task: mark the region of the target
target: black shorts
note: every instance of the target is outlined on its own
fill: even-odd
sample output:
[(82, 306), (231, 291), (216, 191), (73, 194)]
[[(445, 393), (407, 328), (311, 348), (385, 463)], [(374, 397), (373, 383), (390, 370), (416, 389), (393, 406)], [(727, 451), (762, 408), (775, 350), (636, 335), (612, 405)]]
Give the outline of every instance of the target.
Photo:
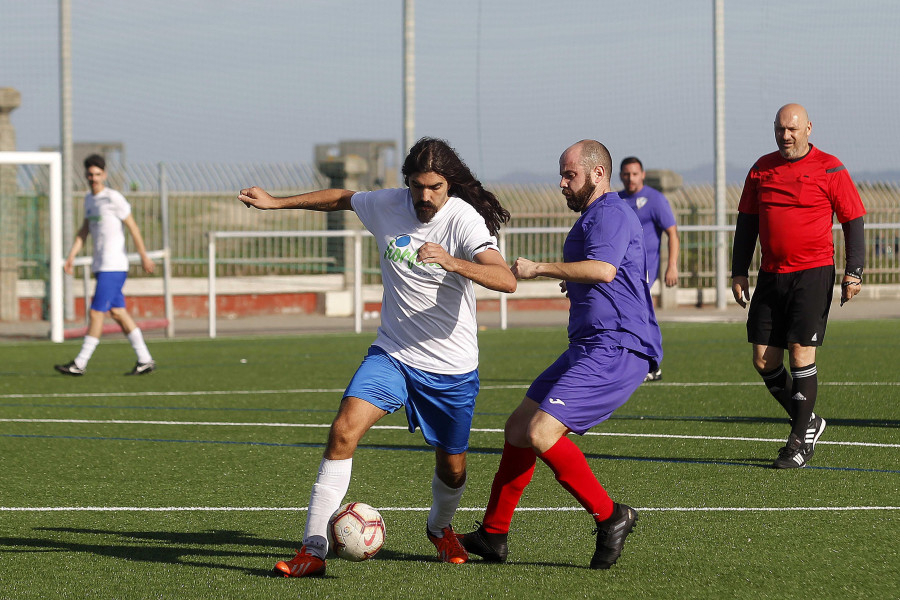
[(755, 344), (787, 348), (789, 343), (797, 343), (803, 346), (821, 346), (824, 340), (827, 321), (833, 294), (835, 278), (835, 267), (831, 265), (788, 273), (772, 273), (760, 271), (749, 309), (747, 325), (748, 342)]

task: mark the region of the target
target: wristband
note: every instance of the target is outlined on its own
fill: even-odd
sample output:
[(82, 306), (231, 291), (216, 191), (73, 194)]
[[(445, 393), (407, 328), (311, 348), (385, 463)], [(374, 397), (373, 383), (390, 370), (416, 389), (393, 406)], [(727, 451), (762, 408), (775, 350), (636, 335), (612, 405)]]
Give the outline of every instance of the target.
[(857, 278), (861, 280), (863, 272), (863, 267), (857, 267), (853, 269), (847, 268), (845, 271), (845, 275)]

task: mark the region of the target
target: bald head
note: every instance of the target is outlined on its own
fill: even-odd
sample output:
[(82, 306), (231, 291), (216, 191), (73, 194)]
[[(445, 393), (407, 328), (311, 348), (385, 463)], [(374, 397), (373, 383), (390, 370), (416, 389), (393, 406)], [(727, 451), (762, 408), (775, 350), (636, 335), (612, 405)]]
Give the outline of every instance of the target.
[(598, 197), (610, 191), (610, 174), (612, 165), (611, 156), (604, 145), (594, 140), (582, 140), (567, 148), (560, 157), (560, 186), (570, 209), (577, 212), (582, 211)]
[(782, 156), (790, 160), (802, 158), (809, 152), (809, 144), (808, 140), (812, 126), (805, 108), (801, 104), (789, 103), (780, 108), (776, 115), (774, 128), (776, 143)]

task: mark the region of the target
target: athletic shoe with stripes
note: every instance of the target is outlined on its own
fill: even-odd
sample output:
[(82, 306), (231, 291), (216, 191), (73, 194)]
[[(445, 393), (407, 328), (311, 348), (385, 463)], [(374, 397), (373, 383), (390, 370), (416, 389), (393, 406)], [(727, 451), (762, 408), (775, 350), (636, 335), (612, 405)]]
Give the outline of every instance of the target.
[(778, 456), (773, 463), (773, 468), (780, 469), (802, 468), (806, 466), (808, 457), (812, 454), (811, 445), (806, 444), (795, 434), (791, 433), (785, 446), (780, 449)]
[(74, 361), (69, 361), (71, 362), (61, 365), (54, 365), (55, 370), (61, 373), (66, 375), (77, 376), (81, 376), (85, 374), (85, 369), (77, 366)]
[(608, 569), (617, 561), (624, 547), (626, 538), (632, 530), (638, 518), (637, 512), (629, 506), (616, 503), (611, 516), (606, 520), (598, 523), (594, 532), (597, 536), (596, 549), (590, 564), (591, 569)]
[(455, 533), (452, 527), (449, 525), (442, 530), (442, 537), (433, 536), (430, 531), (426, 530), (428, 538), (436, 547), (440, 561), (455, 564), (462, 564), (467, 562), (469, 558), (468, 554)]
[(290, 561), (281, 561), (277, 562), (273, 570), (276, 575), (282, 575), (285, 577), (315, 577), (324, 575), (326, 567), (326, 561), (307, 551), (304, 545)]
[(806, 460), (809, 460), (812, 456), (815, 446), (825, 429), (826, 425), (826, 421), (814, 413), (813, 412), (810, 421), (806, 430), (804, 442), (809, 448), (807, 453)]

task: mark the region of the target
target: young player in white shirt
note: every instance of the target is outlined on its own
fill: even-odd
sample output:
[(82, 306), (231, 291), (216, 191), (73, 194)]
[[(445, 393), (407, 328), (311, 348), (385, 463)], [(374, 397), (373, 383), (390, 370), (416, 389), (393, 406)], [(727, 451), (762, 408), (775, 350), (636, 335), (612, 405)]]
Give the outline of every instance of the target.
[(92, 271), (97, 282), (89, 313), (89, 326), (79, 353), (70, 363), (55, 365), (55, 369), (64, 375), (82, 376), (102, 334), (105, 314), (110, 313), (129, 340), (137, 356), (137, 362), (128, 375), (142, 375), (155, 371), (156, 365), (143, 339), (142, 332), (126, 309), (122, 289), (127, 278), (128, 262), (123, 225), (129, 230), (141, 259), (144, 271), (151, 274), (156, 266), (147, 253), (140, 231), (131, 213), (131, 206), (120, 192), (106, 187), (107, 176), (105, 158), (96, 154), (84, 159), (85, 175), (91, 189), (84, 199), (85, 216), (64, 265), (65, 272), (72, 275), (74, 261), (90, 234), (93, 240)]

